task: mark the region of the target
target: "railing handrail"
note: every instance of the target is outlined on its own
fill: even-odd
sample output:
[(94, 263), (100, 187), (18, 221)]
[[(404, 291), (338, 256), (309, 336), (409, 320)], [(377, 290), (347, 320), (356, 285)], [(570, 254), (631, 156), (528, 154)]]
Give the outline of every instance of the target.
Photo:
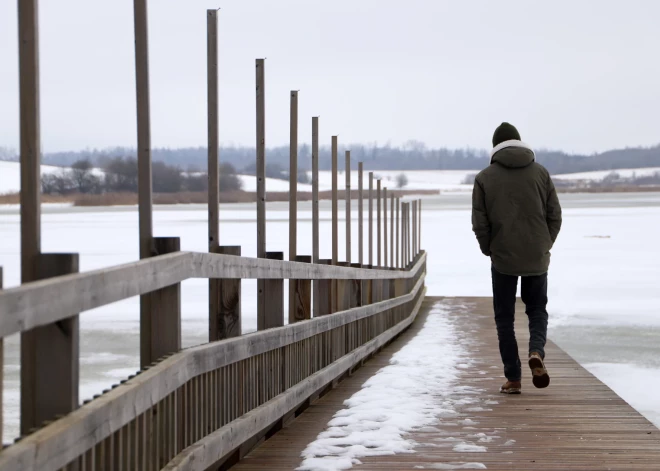
[[(222, 367), (302, 340), (413, 301), (424, 287), (425, 272), (419, 273), (423, 269), (427, 254), (422, 253), (414, 267), (404, 273), (411, 275), (402, 278), (410, 278), (419, 275), (417, 283), (409, 293), (395, 298), (284, 326), (198, 346), (180, 351), (57, 421), (31, 435), (0, 453), (0, 470), (19, 469), (57, 469), (61, 468), (136, 418), (194, 377)], [(404, 272), (383, 271), (391, 275)], [(49, 452), (57, 449), (57, 453)]]
[(21, 286), (0, 291), (0, 338), (66, 319), (76, 314), (173, 285), (192, 278), (267, 279), (303, 279), (307, 280), (348, 279), (370, 280), (385, 279), (408, 279), (413, 277), (422, 264), (421, 258), (411, 270), (396, 270), (356, 268), (295, 262), (217, 254), (182, 251), (150, 258), (135, 262), (23, 284)]

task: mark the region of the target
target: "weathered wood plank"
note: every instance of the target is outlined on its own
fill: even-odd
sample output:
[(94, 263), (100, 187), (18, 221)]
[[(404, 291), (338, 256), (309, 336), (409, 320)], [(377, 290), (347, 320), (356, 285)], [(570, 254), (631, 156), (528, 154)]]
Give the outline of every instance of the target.
[(219, 240), (219, 128), (218, 105), (218, 27), (217, 10), (208, 8), (207, 13), (207, 122), (208, 128), (207, 145), (208, 159), (207, 163), (208, 181), (208, 232), (209, 252), (218, 254)]
[(361, 267), (364, 262), (363, 256), (364, 248), (363, 225), (363, 162), (359, 162), (358, 165), (358, 262)]

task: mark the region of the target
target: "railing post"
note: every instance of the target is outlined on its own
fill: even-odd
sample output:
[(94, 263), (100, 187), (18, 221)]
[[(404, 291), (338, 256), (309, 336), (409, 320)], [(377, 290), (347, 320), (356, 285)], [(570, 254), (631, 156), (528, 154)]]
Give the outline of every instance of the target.
[(362, 266), (364, 262), (363, 257), (363, 213), (363, 163), (359, 161), (358, 166), (358, 240), (359, 244), (358, 249), (358, 263)]
[(395, 250), (396, 250), (395, 257), (396, 263), (396, 268), (401, 268), (400, 251), (400, 227), (399, 223), (400, 213), (400, 199), (398, 196), (396, 199), (396, 208), (395, 227), (396, 237)]
[[(148, 349), (148, 356), (144, 365), (148, 365), (165, 355), (179, 351), (181, 347), (181, 294), (180, 282), (148, 294), (151, 313), (149, 317), (150, 324), (144, 327), (150, 334)], [(176, 237), (155, 237), (154, 242), (154, 249), (153, 256), (163, 255), (180, 251), (180, 239)]]
[(350, 266), (351, 260), (351, 189), (351, 168), (350, 161), (351, 155), (350, 151), (346, 151), (345, 156), (345, 182), (346, 187), (345, 192), (345, 202), (346, 206), (345, 213), (346, 241), (346, 261)]
[(382, 267), (387, 268), (388, 266), (388, 248), (387, 225), (388, 221), (387, 210), (387, 188), (385, 187), (383, 191), (383, 263)]
[[(297, 254), (297, 191), (298, 159), (298, 91), (291, 91), (290, 98), (290, 157), (289, 180), (289, 261), (295, 261)], [(289, 291), (288, 302), (289, 318), (293, 317), (291, 312), (295, 311), (295, 284), (292, 279), (289, 283)]]
[(419, 199), (418, 218), (418, 249), (421, 250), (421, 221), (422, 205), (422, 201), (423, 200)]
[(377, 181), (377, 189), (376, 193), (377, 205), (377, 259), (376, 265), (378, 269), (382, 266), (381, 255), (381, 181), (379, 178)]
[[(290, 324), (311, 318), (311, 280), (301, 280), (290, 280), (290, 284), (292, 284), (294, 288), (294, 304), (293, 309), (289, 311), (289, 322)], [(297, 255), (295, 261), (303, 263), (312, 263), (312, 257), (310, 256)]]
[[(210, 279), (211, 288), (210, 291), (215, 297), (211, 299), (212, 313), (209, 324), (209, 342), (240, 336), (242, 332), (241, 299), (241, 279)], [(220, 254), (236, 256), (241, 256), (241, 246), (220, 246), (216, 253)]]
[(209, 235), (209, 252), (218, 254), (219, 240), (219, 142), (218, 109), (218, 65), (217, 10), (210, 8), (207, 12), (207, 86), (208, 152), (207, 170), (208, 174), (208, 213)]
[[(332, 280), (326, 279), (314, 281), (318, 284), (318, 311), (314, 313), (315, 317), (326, 315), (333, 313), (332, 290)], [(326, 265), (332, 265), (332, 259), (320, 259), (317, 264)]]
[(369, 200), (368, 207), (369, 216), (368, 223), (368, 236), (369, 264), (370, 268), (373, 267), (373, 183), (374, 177), (373, 172), (369, 172), (369, 187), (368, 196)]
[[(338, 181), (338, 136), (332, 136), (331, 152), (332, 162), (332, 265), (338, 265)], [(331, 312), (337, 312), (337, 285), (334, 280), (331, 284), (332, 288), (331, 301)]]
[[(313, 117), (312, 120), (312, 207), (312, 236), (313, 240), (312, 263), (319, 263), (319, 117)], [(319, 315), (319, 300), (318, 281), (313, 281), (313, 301), (314, 305), (313, 314), (315, 316)]]
[[(276, 327), (284, 326), (284, 312), (283, 308), (284, 304), (284, 283), (283, 279), (265, 279), (264, 282), (264, 290), (265, 308), (262, 316), (258, 316), (257, 321), (257, 326), (258, 330), (262, 330)], [(283, 260), (284, 256), (283, 252), (266, 252), (266, 258), (270, 260)]]
[[(350, 292), (350, 301), (349, 308), (363, 306), (362, 283), (360, 279), (353, 279), (349, 280)], [(362, 268), (362, 264), (358, 263), (351, 263), (350, 266), (354, 268)]]
[[(23, 332), (21, 338), (21, 401), (20, 430), (22, 435), (28, 434), (30, 430), (41, 425), (44, 421), (53, 419), (56, 415), (69, 413), (77, 408), (79, 404), (79, 322), (77, 313), (71, 313), (71, 318)], [(45, 279), (79, 272), (79, 254), (40, 254), (37, 258), (35, 275), (37, 279)]]
[[(257, 191), (257, 258), (266, 258), (266, 209), (265, 200), (266, 196), (265, 177), (265, 59), (256, 59), (256, 169)], [(257, 315), (258, 319), (265, 319), (266, 313), (267, 299), (265, 296), (265, 280), (257, 280)]]
[(395, 269), (396, 265), (395, 254), (394, 255), (395, 249), (394, 233), (395, 205), (395, 197), (393, 193), (391, 196), (390, 225), (390, 267)]

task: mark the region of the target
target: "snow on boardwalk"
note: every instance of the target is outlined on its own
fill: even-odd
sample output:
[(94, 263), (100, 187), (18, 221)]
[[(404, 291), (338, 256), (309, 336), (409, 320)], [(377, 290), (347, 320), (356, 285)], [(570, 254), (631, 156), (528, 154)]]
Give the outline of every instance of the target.
[[(524, 376), (522, 396), (502, 396), (497, 391), (503, 381), (492, 314), (492, 300), (485, 298), (445, 299), (427, 298), (425, 306), (414, 325), (353, 375), (311, 406), (300, 416), (254, 451), (233, 470), (253, 470), (419, 470), (487, 469), (492, 470), (657, 470), (660, 459), (660, 431), (550, 341), (547, 348), (547, 365), (553, 379), (547, 390), (534, 390), (530, 378)], [(525, 314), (519, 312), (517, 330), (521, 353), (525, 353), (527, 339)]]

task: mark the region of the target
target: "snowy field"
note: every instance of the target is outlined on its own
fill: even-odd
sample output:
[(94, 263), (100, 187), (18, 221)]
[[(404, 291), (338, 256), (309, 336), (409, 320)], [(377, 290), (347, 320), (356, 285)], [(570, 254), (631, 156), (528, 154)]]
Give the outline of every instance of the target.
[(651, 168), (622, 169), (599, 171), (564, 174), (554, 175), (553, 178), (564, 180), (570, 180), (601, 181), (610, 174), (614, 172), (618, 174), (623, 178), (632, 178), (633, 176), (640, 177), (653, 175), (658, 172), (660, 172), (660, 167), (655, 167)]
[[(660, 228), (660, 194), (561, 195), (565, 217), (564, 227), (554, 250), (550, 276), (551, 338), (656, 424), (660, 425), (660, 398), (649, 391), (657, 391), (660, 386), (660, 253), (657, 244)], [(429, 253), (427, 284), (429, 295), (466, 296), (490, 296), (489, 262), (480, 253), (470, 229), (470, 194), (453, 192), (424, 199), (422, 245)], [(46, 207), (42, 219), (42, 246), (44, 252), (80, 252), (82, 271), (133, 261), (138, 257), (136, 208), (82, 208)], [(138, 302), (136, 298), (84, 313), (81, 318), (81, 399), (88, 398), (138, 369)], [(207, 211), (201, 204), (174, 207), (158, 206), (154, 213), (155, 236), (180, 236), (183, 250), (206, 251)], [(207, 280), (188, 280), (182, 284), (183, 343), (186, 347), (207, 340)], [(221, 205), (221, 244), (242, 245), (243, 255), (256, 255), (255, 204)], [(5, 287), (19, 284), (19, 216), (16, 208), (0, 208), (0, 265), (4, 267)], [(18, 336), (12, 336), (6, 341), (5, 386), (5, 432), (8, 440), (16, 435), (18, 403)], [(267, 244), (269, 250), (287, 251), (287, 203), (268, 204)], [(243, 281), (243, 331), (247, 332), (256, 329), (256, 281)], [(311, 215), (309, 203), (300, 204), (299, 253), (311, 254)], [(321, 258), (330, 258), (330, 214), (328, 202), (321, 202)], [(340, 237), (340, 254), (344, 254), (343, 237)], [(344, 235), (344, 222), (341, 218), (339, 233)], [(358, 225), (353, 211), (353, 226)], [(357, 255), (357, 244), (351, 250)]]

